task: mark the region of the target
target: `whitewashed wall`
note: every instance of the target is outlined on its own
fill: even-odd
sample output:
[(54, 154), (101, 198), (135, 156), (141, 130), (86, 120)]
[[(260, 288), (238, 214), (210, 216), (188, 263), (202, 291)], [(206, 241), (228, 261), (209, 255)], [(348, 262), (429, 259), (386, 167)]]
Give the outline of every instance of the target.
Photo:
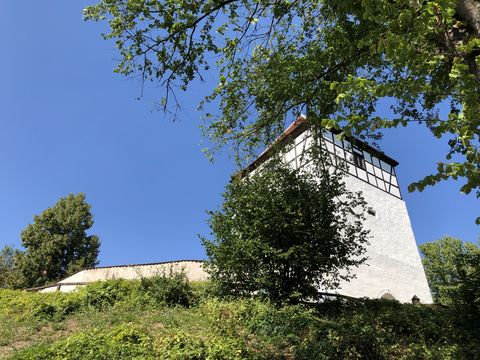
[(64, 279), (57, 284), (40, 291), (43, 292), (51, 292), (55, 291), (68, 292), (75, 290), (79, 285), (61, 285), (71, 283), (87, 283), (104, 280), (115, 279), (139, 279), (143, 277), (150, 277), (161, 274), (169, 275), (172, 272), (184, 272), (190, 281), (207, 281), (208, 275), (204, 270), (202, 266), (203, 262), (199, 261), (176, 261), (154, 264), (118, 266), (93, 268), (81, 271), (69, 277)]
[(345, 178), (345, 182), (348, 188), (355, 191), (362, 191), (365, 199), (375, 212), (375, 215), (367, 214), (365, 225), (371, 232), (371, 239), (366, 254), (369, 258), (366, 264), (355, 270), (357, 278), (347, 282), (343, 282), (338, 292), (349, 296), (377, 298), (389, 293), (396, 299), (402, 302), (410, 302), (414, 295), (420, 298), (422, 303), (432, 303), (432, 299), (413, 233), (405, 202), (362, 181), (350, 176)]

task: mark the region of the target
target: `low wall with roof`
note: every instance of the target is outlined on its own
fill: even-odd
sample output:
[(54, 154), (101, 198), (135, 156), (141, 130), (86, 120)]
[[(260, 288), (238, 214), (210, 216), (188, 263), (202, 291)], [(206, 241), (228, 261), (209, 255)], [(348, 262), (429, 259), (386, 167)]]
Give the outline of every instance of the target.
[(39, 289), (40, 292), (55, 292), (53, 291), (69, 292), (74, 290), (78, 287), (92, 282), (113, 279), (139, 279), (143, 277), (150, 277), (163, 274), (168, 275), (172, 273), (184, 272), (189, 281), (204, 281), (208, 279), (208, 275), (203, 268), (203, 261), (197, 260), (182, 260), (177, 261), (147, 264), (140, 264), (100, 267), (83, 270), (55, 284)]

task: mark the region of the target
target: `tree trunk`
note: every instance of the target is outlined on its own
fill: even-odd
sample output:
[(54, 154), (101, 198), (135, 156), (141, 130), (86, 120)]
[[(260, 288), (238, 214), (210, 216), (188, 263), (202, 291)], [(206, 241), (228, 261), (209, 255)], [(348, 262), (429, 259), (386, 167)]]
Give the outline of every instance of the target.
[(457, 0), (457, 7), (456, 11), (460, 18), (466, 22), (468, 27), (472, 30), (475, 36), (480, 38), (480, 1), (476, 0)]
[[(469, 31), (475, 38), (480, 38), (480, 0), (457, 0), (457, 6), (456, 11), (459, 18), (465, 22), (467, 27), (471, 31)], [(470, 73), (474, 75), (480, 84), (480, 67), (477, 58), (480, 54), (480, 51), (474, 49), (474, 51), (465, 55), (464, 59), (469, 68)]]

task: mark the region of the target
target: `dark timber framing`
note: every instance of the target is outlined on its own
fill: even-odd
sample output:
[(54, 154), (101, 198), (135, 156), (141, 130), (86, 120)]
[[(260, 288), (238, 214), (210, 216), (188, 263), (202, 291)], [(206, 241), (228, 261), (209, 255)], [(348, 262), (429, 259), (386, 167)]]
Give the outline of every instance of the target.
[[(364, 142), (350, 136), (346, 136), (343, 141), (337, 136), (341, 130), (322, 130), (321, 142), (321, 147), (326, 149), (331, 156), (331, 164), (338, 167), (340, 162), (347, 165), (346, 173), (359, 179), (397, 198), (402, 199), (401, 192), (396, 177), (395, 168), (399, 163), (395, 160)], [(296, 168), (304, 166), (308, 163), (302, 161), (302, 156), (308, 136), (297, 142), (297, 138), (308, 130), (310, 126), (307, 122), (305, 116), (299, 116), (276, 141), (245, 169), (245, 172), (251, 172), (267, 160), (272, 154), (275, 148), (280, 146), (285, 148), (284, 152), (286, 154), (286, 164), (292, 164)], [(299, 143), (304, 143), (303, 150), (298, 151)], [(360, 159), (355, 159), (356, 155)], [(293, 155), (290, 153), (293, 149)]]

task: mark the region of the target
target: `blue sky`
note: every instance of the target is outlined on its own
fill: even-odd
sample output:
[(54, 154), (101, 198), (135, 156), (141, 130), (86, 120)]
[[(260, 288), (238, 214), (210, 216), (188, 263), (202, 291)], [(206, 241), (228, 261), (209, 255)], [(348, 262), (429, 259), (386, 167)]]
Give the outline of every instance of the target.
[[(39, 213), (69, 193), (85, 192), (96, 222), (91, 231), (99, 235), (102, 243), (100, 261), (102, 265), (164, 261), (174, 259), (204, 258), (204, 252), (196, 234), (208, 234), (205, 210), (216, 208), (220, 200), (220, 195), (234, 167), (227, 151), (210, 164), (201, 151), (200, 116), (195, 110), (197, 103), (208, 91), (208, 86), (197, 85), (181, 98), (184, 107), (176, 123), (166, 120), (161, 112), (154, 111), (154, 103), (159, 95), (154, 87), (148, 89), (141, 100), (135, 100), (141, 94), (138, 82), (113, 73), (116, 55), (113, 43), (104, 41), (100, 36), (104, 24), (84, 23), (81, 10), (92, 2), (55, 0), (21, 2), (13, 0), (2, 0), (0, 4), (0, 34), (2, 49), (0, 65), (0, 246), (8, 244), (20, 247), (20, 232)], [(480, 214), (479, 202), (474, 197), (459, 194), (459, 184), (454, 182), (444, 183), (420, 193), (409, 194), (406, 190), (407, 185), (434, 170), (436, 161), (441, 161), (447, 147), (446, 143), (436, 140), (420, 125), (387, 132), (381, 146), (386, 153), (400, 162), (397, 172), (418, 243), (434, 240), (446, 234), (471, 241), (477, 241), (480, 228), (474, 224), (474, 218)]]

